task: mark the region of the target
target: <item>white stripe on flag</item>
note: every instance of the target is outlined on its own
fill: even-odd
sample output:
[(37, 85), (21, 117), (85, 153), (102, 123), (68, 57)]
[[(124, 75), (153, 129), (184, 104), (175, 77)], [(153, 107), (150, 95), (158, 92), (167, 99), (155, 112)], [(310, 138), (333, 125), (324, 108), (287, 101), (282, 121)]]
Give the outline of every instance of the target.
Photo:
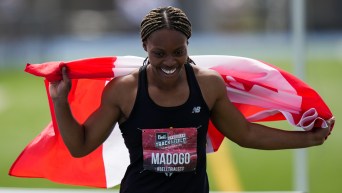
[(116, 60), (113, 65), (114, 65), (113, 69), (114, 75), (114, 77), (117, 77), (127, 75), (136, 70), (143, 64), (144, 58), (140, 57), (132, 56), (118, 56)]
[(103, 156), (105, 172), (107, 187), (108, 188), (113, 187), (121, 183), (121, 180), (123, 176), (130, 161), (129, 160), (129, 154), (127, 148), (125, 147), (123, 138), (121, 134), (121, 132), (118, 126), (118, 124), (117, 123), (112, 132), (106, 141), (104, 142), (103, 147)]

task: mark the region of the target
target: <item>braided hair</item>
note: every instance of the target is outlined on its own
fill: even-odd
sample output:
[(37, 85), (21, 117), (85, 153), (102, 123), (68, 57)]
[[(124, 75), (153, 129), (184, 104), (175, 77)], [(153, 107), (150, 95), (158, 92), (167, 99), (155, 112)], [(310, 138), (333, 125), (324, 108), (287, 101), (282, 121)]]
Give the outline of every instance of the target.
[(142, 42), (143, 41), (145, 41), (154, 31), (165, 28), (166, 29), (173, 29), (178, 31), (184, 34), (187, 38), (188, 40), (191, 36), (191, 24), (189, 20), (186, 15), (181, 9), (170, 6), (166, 7), (163, 7), (154, 9), (149, 12), (143, 19), (141, 23), (141, 32), (140, 30)]
[[(140, 28), (141, 40), (144, 41), (154, 32), (160, 29), (173, 29), (182, 33), (189, 39), (191, 36), (192, 31), (191, 28), (191, 23), (186, 15), (181, 9), (170, 6), (166, 7), (164, 7), (153, 9), (144, 17), (141, 23)], [(189, 57), (186, 62), (195, 64)], [(148, 59), (147, 57), (143, 63), (144, 65), (149, 63)]]

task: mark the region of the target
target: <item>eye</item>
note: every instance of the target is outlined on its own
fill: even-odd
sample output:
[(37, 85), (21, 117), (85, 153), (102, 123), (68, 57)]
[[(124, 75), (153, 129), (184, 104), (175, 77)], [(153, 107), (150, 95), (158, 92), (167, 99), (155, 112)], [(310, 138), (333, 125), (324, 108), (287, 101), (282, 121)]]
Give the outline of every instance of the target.
[(163, 52), (157, 51), (153, 51), (155, 52), (152, 52), (155, 57), (163, 57), (165, 54)]
[(183, 56), (185, 52), (184, 49), (178, 49), (180, 50), (176, 50), (175, 53), (176, 56)]

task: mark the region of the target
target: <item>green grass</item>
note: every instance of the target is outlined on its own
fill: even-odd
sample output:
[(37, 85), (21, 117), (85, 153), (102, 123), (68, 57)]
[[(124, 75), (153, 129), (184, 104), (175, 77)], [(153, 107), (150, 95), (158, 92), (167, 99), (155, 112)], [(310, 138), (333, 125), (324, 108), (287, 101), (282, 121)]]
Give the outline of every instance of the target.
[[(24, 73), (22, 69), (18, 70), (7, 70), (1, 69), (0, 74), (0, 126), (1, 132), (0, 139), (0, 186), (9, 187), (39, 187), (70, 188), (71, 186), (57, 184), (44, 179), (32, 179), (12, 177), (8, 176), (8, 171), (11, 165), (26, 145), (40, 133), (50, 120), (50, 116), (46, 96), (43, 79)], [(339, 127), (339, 123), (338, 119), (342, 114), (342, 103), (339, 102), (342, 92), (341, 86), (342, 78), (340, 74), (342, 66), (342, 61), (332, 60), (308, 60), (307, 67), (306, 82), (319, 92), (328, 105), (330, 106), (337, 120), (334, 130), (332, 134), (323, 146), (308, 148), (309, 189), (311, 193), (335, 193), (342, 190), (342, 164), (342, 152), (339, 147), (342, 147), (342, 133)], [(237, 169), (241, 184), (246, 191), (283, 190), (292, 190), (292, 182), (294, 153), (292, 150), (270, 151), (262, 151), (242, 148), (230, 142), (231, 151), (231, 155)], [(276, 64), (285, 69), (291, 71), (293, 66), (287, 65), (291, 61), (278, 61), (274, 59), (262, 59), (271, 63)], [(285, 122), (271, 124), (283, 128), (292, 128)], [(210, 176), (210, 181), (215, 181), (214, 176)], [(214, 182), (211, 189), (215, 190)]]

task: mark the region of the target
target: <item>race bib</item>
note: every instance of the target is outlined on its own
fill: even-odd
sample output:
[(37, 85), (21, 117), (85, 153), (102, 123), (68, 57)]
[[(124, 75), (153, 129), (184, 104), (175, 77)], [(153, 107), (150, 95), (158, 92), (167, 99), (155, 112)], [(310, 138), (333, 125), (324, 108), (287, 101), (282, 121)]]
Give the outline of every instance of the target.
[(144, 169), (147, 170), (164, 173), (187, 172), (196, 170), (197, 162), (197, 128), (171, 128), (169, 129), (142, 129), (142, 135), (143, 149)]

